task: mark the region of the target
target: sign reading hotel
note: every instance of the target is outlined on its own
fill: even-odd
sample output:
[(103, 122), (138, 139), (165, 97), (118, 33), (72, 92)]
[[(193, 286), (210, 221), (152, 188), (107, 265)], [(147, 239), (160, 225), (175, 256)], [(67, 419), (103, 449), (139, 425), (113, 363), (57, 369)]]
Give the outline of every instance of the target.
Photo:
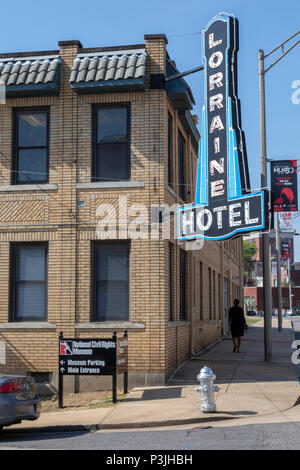
[(191, 205), (186, 205), (178, 209), (178, 240), (191, 240), (197, 238), (201, 238), (209, 240), (220, 240), (229, 238), (241, 233), (257, 230), (269, 230), (270, 219), (269, 210), (270, 194), (267, 190), (251, 193), (250, 188), (244, 134), (241, 128), (240, 111), (240, 105), (237, 95), (237, 62), (238, 40), (238, 22), (236, 18), (221, 14), (213, 19), (203, 31), (203, 62), (205, 66), (205, 102), (202, 113), (202, 137), (200, 146), (195, 203)]
[(61, 339), (59, 345), (59, 371), (61, 375), (112, 375), (116, 367), (116, 341), (112, 339)]

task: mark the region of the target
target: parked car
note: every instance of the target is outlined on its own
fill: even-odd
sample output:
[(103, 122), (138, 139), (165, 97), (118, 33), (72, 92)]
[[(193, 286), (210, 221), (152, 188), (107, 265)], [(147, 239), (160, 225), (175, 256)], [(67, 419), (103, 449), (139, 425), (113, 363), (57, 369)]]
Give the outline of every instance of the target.
[(0, 431), (5, 426), (19, 423), (23, 420), (35, 420), (39, 418), (41, 409), (41, 403), (36, 391), (36, 386), (35, 379), (30, 376), (7, 376), (0, 374)]
[(247, 313), (248, 316), (256, 316), (256, 311), (252, 310), (248, 310)]

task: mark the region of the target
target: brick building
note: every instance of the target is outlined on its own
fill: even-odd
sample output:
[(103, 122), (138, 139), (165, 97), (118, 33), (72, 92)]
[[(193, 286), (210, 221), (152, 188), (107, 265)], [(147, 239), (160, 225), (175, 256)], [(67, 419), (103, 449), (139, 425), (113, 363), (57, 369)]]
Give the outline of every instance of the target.
[[(59, 50), (52, 51), (0, 54), (0, 78), (6, 86), (6, 103), (0, 105), (0, 258), (1, 266), (0, 291), (1, 298), (0, 311), (0, 372), (20, 372), (37, 374), (56, 385), (58, 366), (58, 337), (61, 330), (65, 337), (78, 338), (110, 337), (114, 330), (120, 333), (127, 328), (129, 340), (129, 385), (163, 385), (174, 369), (189, 357), (219, 339), (227, 330), (225, 314), (234, 297), (243, 297), (242, 238), (220, 243), (205, 243), (201, 250), (191, 251), (188, 245), (179, 245), (174, 236), (175, 222), (168, 208), (160, 224), (159, 207), (171, 208), (193, 201), (199, 137), (192, 113), (193, 95), (185, 81), (178, 79), (158, 88), (151, 87), (151, 74), (173, 75), (178, 72), (166, 49), (166, 35), (145, 35), (145, 43), (139, 45), (86, 49), (77, 41), (59, 41)], [(65, 382), (69, 390), (81, 391), (104, 387), (104, 378), (68, 378)], [(170, 237), (162, 237), (166, 222), (170, 222)], [(144, 213), (142, 223), (137, 223), (138, 212)], [(109, 233), (108, 239), (103, 236), (106, 229)]]

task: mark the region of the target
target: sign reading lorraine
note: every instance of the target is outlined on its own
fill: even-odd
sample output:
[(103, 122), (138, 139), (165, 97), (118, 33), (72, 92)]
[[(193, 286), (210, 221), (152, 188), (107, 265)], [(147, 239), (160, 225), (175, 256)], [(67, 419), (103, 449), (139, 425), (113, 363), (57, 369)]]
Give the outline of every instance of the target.
[(203, 31), (203, 62), (205, 66), (205, 102), (202, 113), (202, 136), (199, 156), (195, 203), (178, 208), (178, 240), (188, 240), (199, 238), (210, 240), (219, 240), (229, 238), (237, 234), (257, 230), (270, 230), (270, 194), (267, 190), (251, 193), (250, 188), (248, 168), (244, 134), (241, 127), (240, 108), (240, 103), (237, 97), (237, 62), (238, 40), (238, 22), (236, 18), (221, 13), (211, 21)]
[(113, 339), (92, 339), (61, 339), (59, 345), (59, 372), (63, 375), (112, 375), (116, 367), (116, 341)]

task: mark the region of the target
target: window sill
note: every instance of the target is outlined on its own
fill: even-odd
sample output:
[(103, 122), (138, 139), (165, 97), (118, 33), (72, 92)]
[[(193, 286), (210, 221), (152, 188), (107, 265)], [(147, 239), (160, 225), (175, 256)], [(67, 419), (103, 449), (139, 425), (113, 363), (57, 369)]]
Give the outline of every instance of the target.
[(168, 321), (168, 327), (183, 326), (188, 326), (190, 325), (190, 321), (186, 320), (183, 320), (179, 321)]
[(55, 190), (59, 189), (57, 184), (21, 184), (19, 185), (15, 185), (1, 186), (0, 184), (0, 192), (4, 192), (21, 191), (21, 192), (28, 191)]
[(19, 321), (21, 322), (16, 322), (0, 323), (0, 330), (3, 329), (55, 329), (56, 331), (56, 323), (51, 323), (39, 321), (34, 322), (36, 321), (29, 322), (23, 321), (25, 322)]
[(75, 329), (129, 329), (145, 329), (146, 325), (144, 322), (140, 322), (120, 321), (107, 321), (105, 322), (101, 322), (79, 323), (75, 323)]
[(177, 196), (175, 191), (171, 186), (167, 185), (167, 190), (176, 198)]
[(77, 183), (76, 185), (77, 189), (114, 189), (121, 188), (119, 189), (126, 188), (144, 188), (145, 186), (145, 182), (143, 181), (111, 181), (107, 182), (97, 182), (81, 183)]

